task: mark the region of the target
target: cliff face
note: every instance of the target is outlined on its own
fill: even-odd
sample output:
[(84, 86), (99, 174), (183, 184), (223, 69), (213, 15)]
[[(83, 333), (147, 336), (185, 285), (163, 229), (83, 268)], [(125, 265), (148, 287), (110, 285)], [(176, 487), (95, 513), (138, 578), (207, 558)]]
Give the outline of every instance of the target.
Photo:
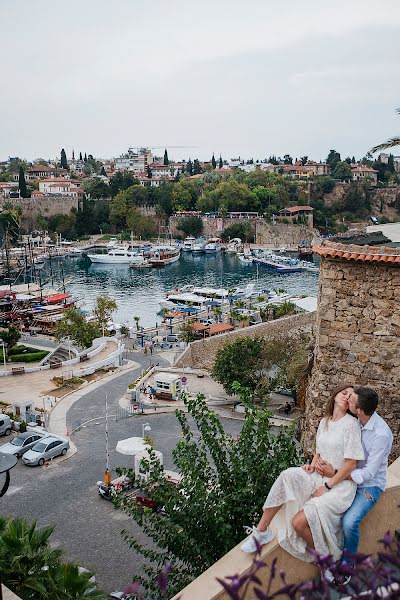
[[(400, 185), (386, 188), (376, 188), (368, 191), (372, 213), (376, 215), (381, 215), (393, 220), (398, 215), (397, 210), (400, 205)], [(339, 211), (342, 210), (346, 197), (349, 192), (351, 184), (344, 182), (337, 182), (333, 191), (323, 195), (322, 199), (325, 205)]]

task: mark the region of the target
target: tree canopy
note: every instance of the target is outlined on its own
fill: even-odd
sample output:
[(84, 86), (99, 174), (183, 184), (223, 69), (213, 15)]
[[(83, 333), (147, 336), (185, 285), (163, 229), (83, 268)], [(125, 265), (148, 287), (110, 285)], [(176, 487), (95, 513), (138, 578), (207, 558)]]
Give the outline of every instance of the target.
[(187, 236), (192, 236), (196, 237), (200, 236), (203, 230), (203, 222), (200, 216), (193, 215), (189, 215), (181, 218), (178, 223), (178, 229), (183, 232)]
[(182, 431), (182, 439), (173, 451), (173, 460), (182, 478), (176, 486), (165, 477), (163, 468), (152, 455), (142, 466), (151, 474), (147, 483), (139, 483), (163, 511), (157, 512), (148, 510), (138, 503), (131, 503), (121, 496), (115, 500), (143, 529), (153, 542), (151, 547), (140, 544), (135, 536), (126, 530), (123, 535), (128, 544), (147, 559), (141, 579), (147, 595), (157, 599), (161, 597), (157, 588), (157, 576), (162, 567), (170, 560), (175, 564), (169, 575), (170, 586), (168, 598), (175, 594), (243, 539), (243, 526), (257, 521), (261, 499), (265, 497), (277, 476), (286, 468), (299, 464), (301, 460), (292, 432), (283, 427), (277, 436), (272, 431), (269, 414), (251, 404), (244, 390), (238, 390), (247, 407), (251, 406), (252, 412), (246, 410), (243, 426), (236, 439), (226, 433), (217, 414), (208, 408), (204, 396), (200, 395), (192, 399), (184, 397), (184, 402), (200, 435), (194, 435), (188, 418), (182, 410), (175, 411)]

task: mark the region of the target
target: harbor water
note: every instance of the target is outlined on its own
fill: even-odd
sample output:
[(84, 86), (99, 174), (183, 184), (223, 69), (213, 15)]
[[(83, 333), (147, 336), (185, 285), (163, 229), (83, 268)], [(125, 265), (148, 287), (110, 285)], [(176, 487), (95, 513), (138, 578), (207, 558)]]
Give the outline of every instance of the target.
[[(163, 268), (151, 269), (130, 269), (127, 264), (114, 265), (97, 263), (93, 264), (86, 258), (67, 258), (61, 261), (53, 261), (52, 272), (54, 287), (62, 288), (64, 278), (65, 290), (84, 302), (83, 308), (90, 311), (93, 307), (97, 296), (105, 293), (117, 301), (118, 309), (114, 316), (116, 322), (134, 326), (134, 316), (140, 317), (140, 325), (146, 327), (161, 323), (159, 302), (166, 297), (166, 293), (186, 285), (193, 285), (197, 287), (229, 288), (245, 286), (249, 283), (255, 283), (257, 290), (271, 290), (282, 288), (292, 295), (301, 295), (316, 296), (318, 288), (318, 273), (304, 272), (284, 274), (251, 264), (244, 264), (234, 255), (226, 255), (221, 252), (215, 255), (183, 253), (179, 261)], [(46, 265), (45, 277), (51, 281), (51, 273)]]

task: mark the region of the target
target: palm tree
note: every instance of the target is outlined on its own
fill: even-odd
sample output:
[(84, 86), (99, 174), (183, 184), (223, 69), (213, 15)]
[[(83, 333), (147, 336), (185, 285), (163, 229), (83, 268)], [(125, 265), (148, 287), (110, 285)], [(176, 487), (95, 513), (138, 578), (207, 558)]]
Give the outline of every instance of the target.
[[(392, 138), (391, 138), (385, 142), (377, 145), (372, 148), (371, 147), (370, 153), (374, 153), (380, 150), (388, 149), (396, 146), (400, 146), (400, 136), (396, 136)], [(399, 107), (396, 111), (399, 115), (400, 113), (400, 108)]]
[(140, 317), (138, 316), (134, 316), (134, 320), (136, 324), (136, 328), (138, 332), (139, 329), (139, 325)]
[(19, 595), (24, 597), (41, 598), (46, 598), (47, 572), (49, 568), (57, 567), (61, 554), (61, 550), (52, 550), (49, 545), (49, 538), (55, 528), (51, 527), (36, 528), (36, 522), (30, 524), (23, 519), (6, 520), (2, 518), (0, 524), (0, 570), (2, 583)]
[(100, 600), (104, 599), (104, 594), (97, 589), (92, 572), (78, 568), (80, 567), (71, 563), (65, 563), (48, 570), (48, 580), (46, 584), (48, 596), (46, 596), (46, 600)]

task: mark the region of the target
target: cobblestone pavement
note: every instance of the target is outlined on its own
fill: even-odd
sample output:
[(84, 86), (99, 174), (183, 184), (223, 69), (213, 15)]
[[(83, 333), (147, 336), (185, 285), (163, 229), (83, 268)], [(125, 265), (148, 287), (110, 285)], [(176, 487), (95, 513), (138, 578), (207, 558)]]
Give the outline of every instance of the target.
[[(97, 492), (96, 481), (102, 479), (105, 467), (105, 432), (104, 420), (98, 420), (99, 425), (94, 424), (74, 434), (73, 439), (79, 452), (69, 460), (59, 463), (55, 462), (48, 467), (28, 467), (20, 463), (13, 469), (10, 490), (1, 500), (2, 513), (37, 521), (40, 526), (51, 524), (56, 526), (52, 539), (53, 545), (63, 548), (67, 558), (95, 571), (100, 586), (107, 591), (120, 589), (142, 570), (143, 562), (123, 541), (121, 534), (122, 529), (127, 529), (139, 539), (145, 541), (142, 531), (127, 515), (114, 509), (112, 504), (100, 498)], [(117, 440), (133, 436), (141, 436), (143, 422), (149, 422), (152, 429), (151, 434), (158, 448), (164, 455), (165, 468), (174, 469), (171, 451), (180, 437), (180, 427), (174, 414), (136, 416), (118, 421), (110, 420), (109, 427), (111, 468), (130, 465), (132, 459), (114, 452)], [(142, 365), (136, 372), (125, 374), (83, 396), (67, 413), (67, 421), (69, 425), (77, 420), (96, 418), (104, 414), (104, 405), (106, 392), (111, 411), (118, 406), (118, 399), (123, 395), (127, 386), (149, 362), (149, 358), (135, 352), (128, 357)], [(234, 435), (240, 431), (241, 421), (223, 418), (224, 428)], [(153, 356), (155, 362), (162, 364), (162, 358)], [(2, 444), (8, 438), (0, 438)]]

